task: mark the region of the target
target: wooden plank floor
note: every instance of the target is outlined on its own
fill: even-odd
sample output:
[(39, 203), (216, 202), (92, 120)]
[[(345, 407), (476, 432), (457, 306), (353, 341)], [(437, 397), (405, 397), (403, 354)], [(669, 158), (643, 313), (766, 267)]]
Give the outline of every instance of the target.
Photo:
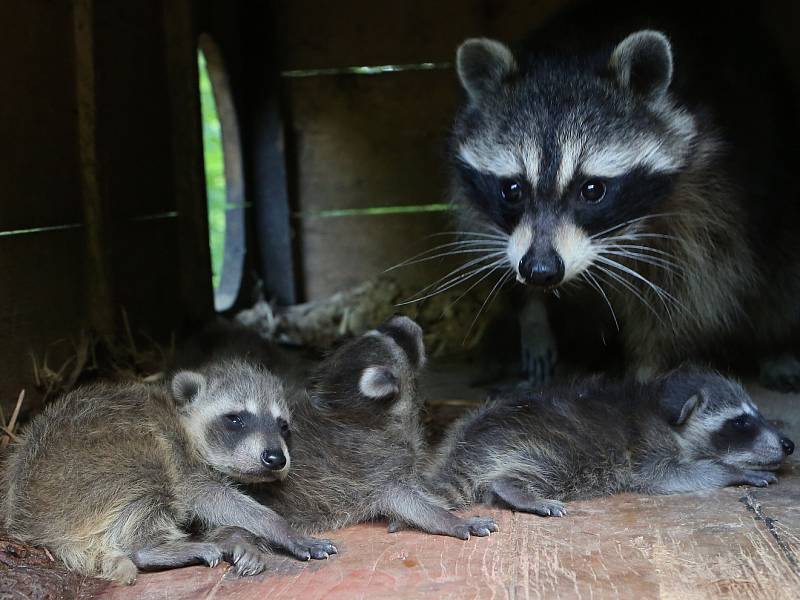
[[(489, 538), (474, 538), (468, 542), (411, 532), (387, 534), (382, 524), (360, 525), (328, 534), (339, 543), (340, 554), (324, 562), (302, 563), (278, 556), (267, 572), (254, 578), (238, 579), (224, 565), (213, 569), (195, 567), (171, 572), (142, 574), (134, 588), (108, 587), (99, 597), (116, 600), (181, 599), (247, 600), (256, 598), (287, 599), (374, 599), (397, 598), (431, 599), (576, 598), (655, 598), (688, 600), (706, 598), (790, 599), (800, 596), (800, 463), (793, 459), (778, 484), (767, 489), (741, 487), (697, 494), (662, 497), (619, 496), (571, 504), (569, 518), (550, 519), (478, 507), (469, 514), (493, 514), (502, 530)], [(780, 417), (786, 432), (800, 442), (800, 397), (753, 390), (757, 402), (768, 417)]]

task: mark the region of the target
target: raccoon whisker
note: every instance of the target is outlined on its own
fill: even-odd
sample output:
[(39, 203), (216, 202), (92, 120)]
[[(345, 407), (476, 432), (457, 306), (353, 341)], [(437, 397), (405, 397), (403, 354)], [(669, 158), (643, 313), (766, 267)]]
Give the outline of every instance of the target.
[[(493, 268), (489, 269), (489, 271), (472, 284), (461, 294), (454, 300), (447, 305), (446, 308), (452, 307), (453, 306), (462, 299), (473, 289), (483, 281), (492, 275), (494, 271), (505, 266), (508, 268), (506, 263), (503, 260), (501, 263)], [(442, 316), (443, 318), (445, 315), (445, 311), (443, 311)]]
[(620, 329), (619, 323), (611, 303), (607, 295), (600, 284), (588, 269), (581, 273), (580, 277), (586, 281), (592, 287), (598, 291), (605, 301), (608, 306), (617, 330), (619, 333)]
[(462, 345), (465, 344), (484, 309), (488, 308), (499, 294), (502, 289), (509, 280), (513, 277), (514, 273), (511, 269), (508, 269), (502, 273), (482, 304), (476, 315), (472, 321), (462, 341)]
[[(645, 305), (660, 323), (664, 324), (663, 318), (633, 285), (618, 274), (597, 264), (592, 265), (597, 268), (600, 272), (611, 278), (633, 294), (638, 299)], [(609, 284), (619, 293), (622, 291), (612, 282), (607, 281), (600, 273), (595, 274), (603, 281)]]
[(648, 254), (645, 256), (664, 262), (682, 273), (685, 271), (682, 261), (674, 254), (648, 245), (634, 244), (627, 244), (613, 243), (601, 247), (614, 249), (621, 248), (627, 250), (634, 250), (638, 252), (645, 252), (654, 254), (659, 256), (651, 256)]
[(673, 241), (681, 241), (678, 237), (666, 234), (643, 232), (638, 232), (636, 233), (632, 233), (619, 236), (615, 236), (603, 238), (603, 242), (628, 241), (637, 241), (643, 239), (665, 239)]
[(678, 276), (682, 277), (683, 275), (682, 269), (676, 264), (667, 260), (639, 253), (627, 251), (604, 250), (601, 254), (609, 254), (615, 256), (630, 258), (631, 260), (649, 264), (653, 266), (658, 267)]
[(680, 308), (685, 308), (677, 299), (668, 292), (645, 277), (636, 271), (625, 266), (605, 256), (598, 256), (598, 260), (611, 267), (626, 273), (639, 280), (652, 289), (664, 306), (671, 321), (672, 315), (670, 307), (666, 300), (668, 300)]
[(478, 266), (483, 262), (493, 258), (496, 262), (499, 261), (499, 256), (489, 255), (484, 255), (477, 258), (473, 259), (454, 269), (434, 282), (426, 286), (414, 294), (411, 298), (424, 294), (438, 286), (444, 286), (461, 276), (467, 275), (470, 268)]
[(611, 244), (606, 247), (615, 248), (620, 248), (644, 251), (651, 252), (665, 257), (669, 259), (678, 260), (674, 254), (650, 246), (633, 244)]
[(604, 235), (620, 229), (626, 226), (647, 220), (648, 219), (663, 217), (676, 216), (682, 214), (678, 212), (667, 212), (665, 213), (658, 213), (650, 214), (635, 218), (609, 228), (596, 234), (592, 235), (590, 239), (596, 239)]
[(488, 240), (460, 240), (457, 241), (441, 244), (417, 254), (387, 269), (383, 272), (388, 272), (397, 268), (410, 264), (414, 261), (427, 255), (441, 250), (448, 249), (472, 248), (476, 246), (484, 246), (492, 250), (498, 250), (506, 248), (506, 243), (496, 242)]
[[(487, 270), (492, 271), (503, 266), (506, 262), (505, 257), (487, 265), (481, 266), (468, 272), (453, 278), (435, 289), (435, 290), (420, 297), (416, 297), (423, 291), (418, 292), (415, 296), (408, 300), (400, 302), (395, 306), (401, 306), (421, 301), (439, 294), (452, 288), (470, 279)], [(468, 292), (486, 277), (480, 279), (467, 290)], [(428, 289), (433, 286), (427, 286)], [(464, 296), (462, 295), (456, 301)]]
[(478, 238), (483, 238), (503, 240), (507, 240), (509, 236), (501, 231), (497, 230), (493, 232), (452, 231), (439, 232), (426, 237), (456, 236)]
[(386, 273), (396, 269), (443, 258), (449, 256), (464, 254), (489, 253), (485, 256), (500, 256), (505, 254), (505, 250), (498, 250), (494, 248), (478, 247), (480, 248), (474, 248), (454, 250), (416, 259), (410, 259), (396, 265), (385, 270), (384, 273)]
[(560, 299), (560, 294), (559, 290), (554, 288), (551, 291), (556, 298), (559, 299)]

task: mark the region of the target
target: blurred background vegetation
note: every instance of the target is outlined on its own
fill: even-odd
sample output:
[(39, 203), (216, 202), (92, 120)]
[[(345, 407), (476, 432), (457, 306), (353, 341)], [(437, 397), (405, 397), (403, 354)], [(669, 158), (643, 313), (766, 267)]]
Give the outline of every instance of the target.
[(204, 157), (209, 229), (209, 240), (211, 252), (213, 286), (217, 288), (220, 282), (224, 253), (226, 213), (226, 185), (222, 137), (222, 133), (212, 86), (209, 76), (206, 60), (202, 52), (198, 50), (199, 83), (201, 103)]

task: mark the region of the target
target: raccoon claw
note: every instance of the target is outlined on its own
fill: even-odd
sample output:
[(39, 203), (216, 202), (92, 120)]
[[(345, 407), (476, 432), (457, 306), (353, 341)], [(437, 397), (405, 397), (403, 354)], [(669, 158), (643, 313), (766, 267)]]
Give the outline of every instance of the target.
[(209, 567), (212, 568), (216, 567), (223, 559), (223, 552), (221, 548), (215, 544), (207, 544), (208, 547), (203, 549), (198, 558)]
[(301, 538), (294, 540), (285, 547), (290, 553), (299, 559), (305, 561), (311, 559), (327, 559), (330, 555), (339, 553), (336, 547), (330, 540), (313, 538)]
[(266, 556), (254, 547), (249, 547), (244, 545), (240, 545), (235, 548), (231, 558), (236, 575), (242, 577), (256, 575), (262, 572), (266, 567)]
[(567, 514), (566, 506), (562, 502), (554, 500), (537, 500), (525, 511), (544, 517), (565, 517)]
[(522, 369), (529, 382), (538, 385), (543, 385), (548, 383), (553, 377), (556, 363), (556, 353), (550, 348), (545, 349), (542, 353), (538, 353), (539, 348), (532, 349), (523, 347), (522, 357), (523, 363)]
[(754, 471), (746, 470), (737, 475), (734, 485), (751, 485), (757, 487), (766, 487), (772, 483), (776, 483), (778, 479), (774, 473), (766, 471)]
[(451, 533), (452, 537), (465, 541), (469, 540), (471, 536), (470, 531), (470, 526), (467, 524), (461, 524), (454, 527)]
[(490, 535), (490, 533), (499, 531), (497, 523), (491, 518), (472, 517), (466, 520), (471, 534), (480, 537), (485, 537)]
[(310, 557), (317, 560), (330, 558), (328, 556), (339, 553), (336, 547), (329, 539), (304, 538), (301, 543), (306, 546), (310, 554)]

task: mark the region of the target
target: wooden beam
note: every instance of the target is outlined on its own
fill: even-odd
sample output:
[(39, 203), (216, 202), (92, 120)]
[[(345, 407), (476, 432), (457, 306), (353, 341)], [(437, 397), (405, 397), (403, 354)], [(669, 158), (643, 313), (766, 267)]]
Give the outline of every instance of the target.
[(187, 318), (202, 320), (213, 314), (213, 296), (203, 160), (202, 130), (198, 88), (197, 35), (192, 0), (165, 0), (163, 4), (163, 24), (167, 82), (170, 102), (173, 175), (173, 191), (179, 219), (178, 228), (180, 252), (180, 284), (183, 304)]
[(75, 55), (75, 75), (77, 102), (78, 146), (81, 200), (84, 213), (87, 279), (90, 324), (100, 335), (112, 335), (114, 331), (114, 300), (111, 279), (111, 254), (109, 229), (99, 184), (96, 145), (96, 98), (94, 48), (94, 0), (75, 0), (73, 6), (73, 16)]

